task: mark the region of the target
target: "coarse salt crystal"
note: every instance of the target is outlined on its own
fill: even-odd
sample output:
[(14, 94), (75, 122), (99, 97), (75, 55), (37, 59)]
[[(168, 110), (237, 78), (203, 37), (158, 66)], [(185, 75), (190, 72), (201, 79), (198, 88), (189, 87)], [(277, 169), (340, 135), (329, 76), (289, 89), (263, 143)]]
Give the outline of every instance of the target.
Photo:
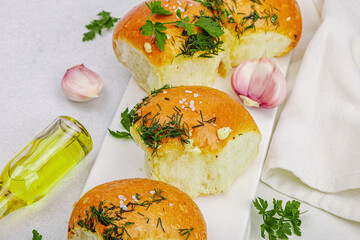
[(176, 2), (180, 5), (178, 6), (181, 6), (181, 2), (179, 1)]
[(185, 101), (185, 105), (188, 105), (187, 101), (186, 103)]
[(195, 111), (195, 108), (191, 108), (192, 111)]
[(181, 104), (183, 104), (183, 101), (181, 100), (178, 102)]
[(190, 102), (190, 105), (194, 105), (194, 101), (192, 99)]
[(167, 93), (167, 91), (163, 91), (163, 93)]
[(139, 201), (134, 194), (133, 196), (132, 194), (132, 199), (136, 202), (138, 202)]
[(191, 93), (193, 92), (189, 90), (185, 90), (186, 93)]
[(289, 17), (285, 20), (288, 21), (292, 20), (291, 19), (291, 17)]
[(154, 195), (155, 193), (155, 191), (150, 191), (150, 194)]
[(122, 202), (124, 201), (120, 201), (120, 208), (121, 208), (125, 211), (129, 208)]
[(167, 4), (163, 7), (168, 7), (168, 4)]
[(122, 195), (120, 195), (117, 197), (121, 200), (126, 201), (128, 199)]
[(186, 107), (183, 105), (180, 107), (183, 109)]
[(169, 206), (172, 207), (174, 205), (171, 203), (169, 203)]
[(184, 98), (183, 97), (182, 101), (186, 101), (188, 99)]
[(202, 102), (203, 101), (198, 102), (201, 104)]
[(194, 97), (197, 97), (200, 96), (196, 93), (194, 93)]

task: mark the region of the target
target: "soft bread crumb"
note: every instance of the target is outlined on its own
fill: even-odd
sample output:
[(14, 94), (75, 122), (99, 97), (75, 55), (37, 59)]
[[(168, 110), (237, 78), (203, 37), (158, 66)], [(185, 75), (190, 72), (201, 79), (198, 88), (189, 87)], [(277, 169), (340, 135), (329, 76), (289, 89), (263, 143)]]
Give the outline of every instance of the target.
[(179, 85), (179, 81), (181, 81), (181, 85), (190, 85), (211, 86), (214, 84), (217, 74), (220, 61), (221, 61), (222, 55), (218, 55), (211, 58), (199, 58), (195, 56), (191, 58), (187, 58), (180, 56), (173, 59), (170, 63), (157, 67), (150, 63), (144, 54), (125, 41), (121, 40), (115, 40), (114, 42), (116, 46), (115, 50), (119, 61), (125, 65), (129, 69), (133, 76), (140, 86), (148, 93), (155, 89), (161, 88), (163, 86), (167, 83), (173, 86)]
[[(258, 148), (261, 138), (260, 132), (250, 132), (238, 136), (234, 139), (230, 140), (222, 151), (216, 155), (202, 152), (195, 154), (191, 151), (177, 148), (167, 148), (167, 154), (160, 156), (145, 156), (148, 162), (147, 169), (152, 179), (164, 181), (179, 188), (185, 192), (190, 196), (194, 198), (198, 196), (213, 194), (225, 191), (228, 191), (233, 181), (246, 169), (248, 165), (258, 155)], [(135, 141), (140, 140), (138, 135), (135, 135)], [(146, 147), (140, 142), (142, 148)], [(184, 149), (188, 148), (184, 145)]]

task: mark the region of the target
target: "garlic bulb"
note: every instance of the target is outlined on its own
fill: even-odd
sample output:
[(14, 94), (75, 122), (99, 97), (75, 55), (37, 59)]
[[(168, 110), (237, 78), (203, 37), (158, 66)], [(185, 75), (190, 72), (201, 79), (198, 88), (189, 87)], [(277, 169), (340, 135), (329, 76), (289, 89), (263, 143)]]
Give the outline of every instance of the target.
[(286, 81), (284, 76), (280, 70), (276, 65), (273, 59), (264, 57), (257, 60), (253, 60), (245, 61), (236, 68), (232, 76), (231, 81), (233, 90), (239, 95), (245, 105), (250, 107), (273, 108), (279, 106), (284, 100), (286, 96)]
[(82, 64), (81, 65), (77, 65), (67, 70), (67, 71), (63, 78), (61, 83), (62, 89), (64, 93), (69, 99), (73, 101), (82, 102), (87, 101), (93, 98), (96, 98), (101, 90), (103, 85), (103, 82), (99, 75), (87, 68)]

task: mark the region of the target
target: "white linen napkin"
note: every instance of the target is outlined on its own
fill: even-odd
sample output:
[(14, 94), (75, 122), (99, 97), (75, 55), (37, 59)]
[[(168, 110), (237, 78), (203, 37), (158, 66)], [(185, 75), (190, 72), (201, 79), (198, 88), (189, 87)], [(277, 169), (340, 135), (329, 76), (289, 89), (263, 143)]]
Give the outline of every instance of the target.
[(360, 222), (360, 1), (350, 0), (325, 0), (323, 4), (321, 22), (320, 26), (306, 49), (292, 92), (282, 112), (271, 143), (262, 175), (262, 181), (279, 191), (344, 218)]

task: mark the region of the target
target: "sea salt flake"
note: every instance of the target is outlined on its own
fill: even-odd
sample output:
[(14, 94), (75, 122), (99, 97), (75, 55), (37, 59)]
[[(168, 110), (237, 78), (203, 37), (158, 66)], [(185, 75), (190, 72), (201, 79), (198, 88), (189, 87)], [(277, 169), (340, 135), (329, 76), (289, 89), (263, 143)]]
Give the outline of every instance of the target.
[(120, 195), (117, 197), (121, 200), (126, 201), (128, 199), (122, 195)]
[(132, 199), (136, 202), (138, 202), (139, 201), (134, 194), (133, 196), (132, 194)]
[(128, 207), (122, 202), (124, 201), (120, 201), (120, 209), (121, 207), (124, 211), (128, 210)]

